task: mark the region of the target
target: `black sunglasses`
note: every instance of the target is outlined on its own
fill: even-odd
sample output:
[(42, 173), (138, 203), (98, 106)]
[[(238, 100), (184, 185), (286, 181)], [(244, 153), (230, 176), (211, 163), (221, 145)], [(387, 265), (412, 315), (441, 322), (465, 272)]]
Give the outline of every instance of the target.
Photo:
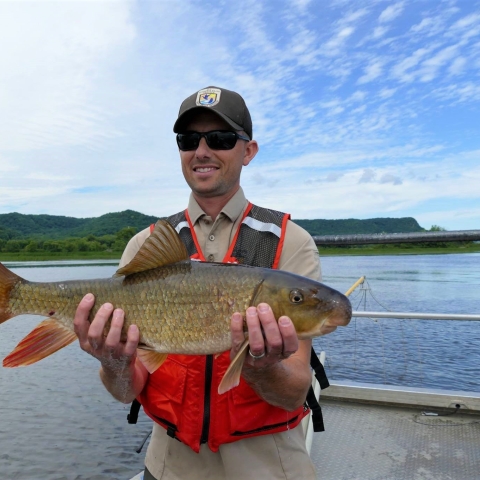
[(176, 137), (178, 148), (183, 151), (191, 151), (198, 148), (201, 138), (204, 137), (209, 148), (216, 150), (229, 150), (234, 148), (238, 139), (249, 141), (251, 140), (247, 137), (232, 131), (213, 130), (215, 131), (203, 132), (194, 132), (178, 133)]

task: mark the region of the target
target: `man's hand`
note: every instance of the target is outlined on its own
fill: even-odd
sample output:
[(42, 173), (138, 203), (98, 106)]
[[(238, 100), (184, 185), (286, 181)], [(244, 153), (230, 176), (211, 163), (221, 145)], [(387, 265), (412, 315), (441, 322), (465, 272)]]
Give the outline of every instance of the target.
[[(264, 400), (273, 405), (292, 411), (304, 403), (308, 389), (311, 383), (310, 362), (311, 340), (299, 341), (293, 324), (289, 317), (283, 316), (276, 320), (273, 312), (269, 305), (263, 303), (255, 307), (248, 307), (246, 314), (246, 320), (250, 347), (250, 351), (246, 356), (242, 375), (244, 379)], [(245, 339), (243, 316), (237, 312), (232, 316), (231, 323), (232, 348), (231, 359), (235, 356)]]
[[(246, 320), (250, 349), (245, 361), (249, 365), (256, 368), (260, 368), (277, 363), (286, 359), (296, 352), (299, 347), (299, 341), (293, 324), (289, 317), (283, 316), (278, 319), (278, 323), (274, 316), (273, 312), (268, 304), (262, 303), (255, 307), (249, 307), (246, 312)], [(240, 346), (245, 339), (243, 318), (241, 314), (235, 313), (232, 318), (231, 326), (232, 344), (232, 358), (237, 352)]]
[[(114, 309), (110, 302), (102, 305), (91, 323), (87, 320), (95, 301), (94, 296), (89, 293), (82, 299), (77, 308), (74, 320), (74, 330), (78, 337), (81, 349), (98, 359), (101, 363), (100, 376), (102, 381), (109, 392), (120, 401), (127, 403), (133, 400), (143, 388), (148, 378), (148, 373), (143, 365), (139, 362), (135, 362), (137, 348), (140, 336), (137, 325), (131, 325), (128, 330), (126, 342), (122, 342), (121, 335), (124, 319), (124, 312), (120, 309)], [(111, 317), (111, 324), (106, 338), (104, 334), (106, 324)]]
[[(109, 302), (101, 306), (93, 321), (90, 324), (88, 317), (95, 300), (93, 294), (87, 294), (82, 300), (78, 306), (74, 320), (74, 330), (79, 339), (80, 347), (85, 351), (99, 360), (104, 368), (118, 367), (122, 362), (125, 365), (130, 364), (136, 352), (139, 340), (139, 331), (136, 325), (129, 326), (126, 343), (121, 341), (121, 335), (124, 319), (124, 311), (120, 309), (114, 309)], [(110, 329), (106, 337), (104, 337), (104, 333), (105, 327), (110, 317), (112, 317)]]

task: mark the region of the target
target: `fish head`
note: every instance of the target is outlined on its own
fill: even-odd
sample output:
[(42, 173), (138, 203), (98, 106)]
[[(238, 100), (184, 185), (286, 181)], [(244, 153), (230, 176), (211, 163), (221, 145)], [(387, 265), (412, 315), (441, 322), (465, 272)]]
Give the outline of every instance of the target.
[(272, 270), (265, 276), (264, 280), (257, 290), (253, 304), (257, 305), (262, 302), (268, 303), (272, 309), (277, 319), (283, 315), (289, 316), (295, 327), (299, 339), (305, 339), (319, 336), (334, 330), (338, 326), (346, 326), (351, 319), (352, 311), (350, 302), (346, 296), (330, 287), (310, 279), (286, 272)]

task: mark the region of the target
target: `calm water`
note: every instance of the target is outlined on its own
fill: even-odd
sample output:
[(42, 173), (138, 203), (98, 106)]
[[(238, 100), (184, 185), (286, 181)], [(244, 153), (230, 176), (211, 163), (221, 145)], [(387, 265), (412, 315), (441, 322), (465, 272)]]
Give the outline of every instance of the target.
[[(104, 390), (98, 378), (98, 362), (81, 351), (73, 344), (39, 363), (23, 369), (0, 369), (0, 478), (34, 480), (87, 479), (128, 479), (143, 468), (143, 454), (137, 455), (134, 450), (150, 428), (150, 421), (142, 415), (137, 426), (126, 423), (127, 407), (113, 400)], [(316, 350), (326, 350), (329, 378), (441, 388), (480, 391), (478, 376), (480, 324), (472, 322), (424, 322), (416, 321), (353, 319), (351, 325), (316, 341)], [(365, 257), (323, 257), (324, 282), (344, 292), (362, 275), (366, 275), (373, 295), (386, 308), (396, 311), (451, 313), (480, 313), (480, 254), (461, 255)], [(6, 263), (16, 273), (31, 281), (41, 281), (107, 277), (112, 275), (116, 267), (108, 262)], [(0, 325), (0, 357), (4, 357), (40, 321), (39, 317), (23, 316)], [(351, 297), (355, 310), (384, 310), (368, 292), (357, 290)]]
[[(338, 329), (334, 334), (315, 340), (316, 351), (325, 350), (327, 354), (327, 371), (331, 379), (356, 381), (480, 392), (480, 380), (477, 373), (480, 365), (480, 322), (432, 321), (381, 319), (375, 320), (359, 318), (353, 320), (347, 328)], [(344, 292), (362, 275), (366, 275), (370, 291), (357, 290), (350, 296), (354, 310), (381, 311), (388, 310), (406, 312), (468, 314), (480, 314), (480, 254), (442, 255), (363, 257), (331, 257), (323, 259), (324, 282)]]

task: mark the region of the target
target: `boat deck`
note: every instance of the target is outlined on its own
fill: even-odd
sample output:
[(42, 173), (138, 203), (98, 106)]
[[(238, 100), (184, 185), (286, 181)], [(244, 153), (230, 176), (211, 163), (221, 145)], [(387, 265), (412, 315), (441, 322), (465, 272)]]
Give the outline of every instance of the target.
[(426, 408), (375, 405), (340, 401), (336, 399), (322, 399), (321, 403), (324, 416), (326, 432), (314, 434), (311, 450), (311, 457), (317, 469), (317, 478), (324, 480), (360, 479), (365, 480), (387, 479), (444, 480), (467, 480), (480, 478), (480, 414), (456, 414), (445, 416), (425, 416), (421, 414)]

